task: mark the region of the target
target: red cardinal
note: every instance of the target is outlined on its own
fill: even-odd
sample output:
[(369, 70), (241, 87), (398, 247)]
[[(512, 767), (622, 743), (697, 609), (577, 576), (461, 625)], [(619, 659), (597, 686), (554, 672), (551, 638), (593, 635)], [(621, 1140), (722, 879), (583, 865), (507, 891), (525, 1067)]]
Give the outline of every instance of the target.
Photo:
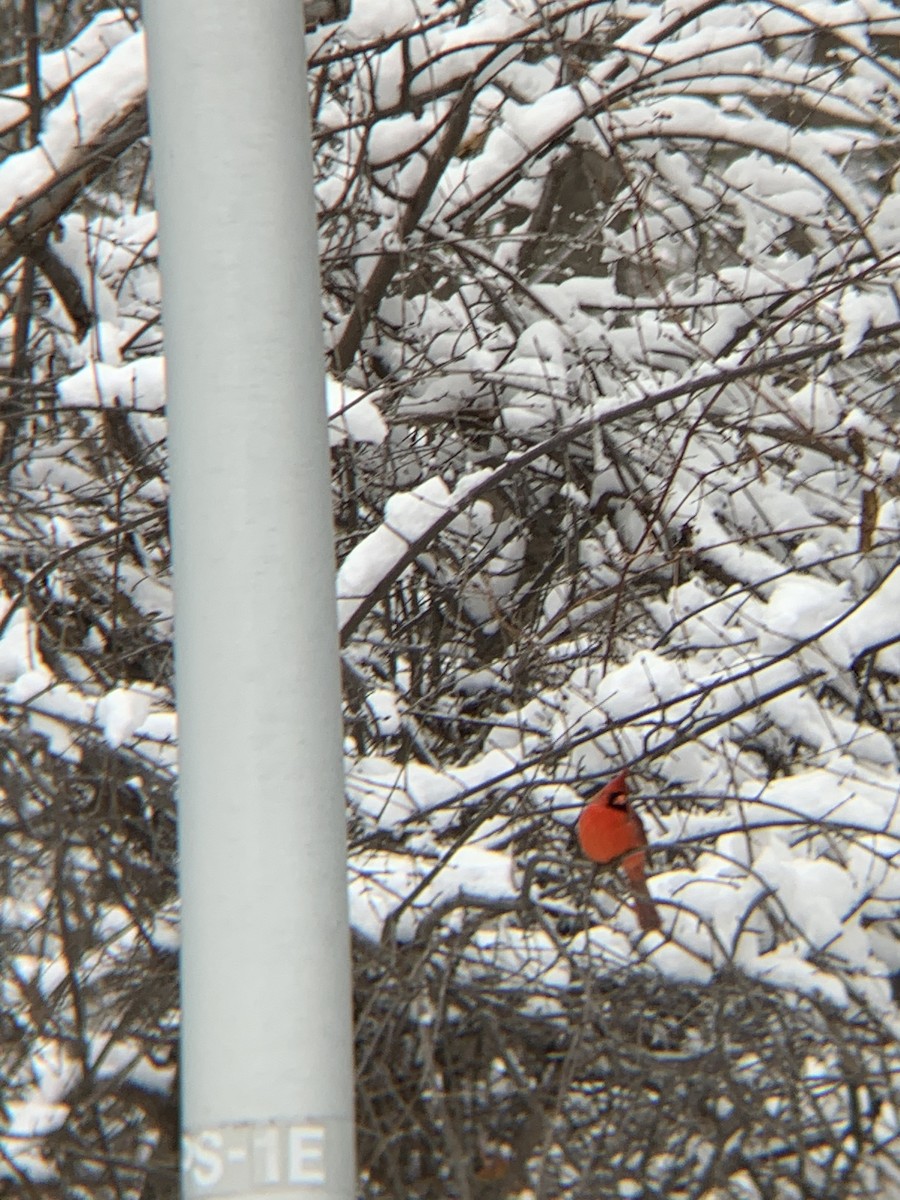
[(634, 896), (636, 917), (643, 931), (661, 928), (661, 919), (647, 888), (645, 873), (647, 839), (641, 820), (628, 801), (627, 769), (622, 771), (591, 798), (580, 815), (577, 827), (579, 841), (583, 851), (594, 862), (605, 864), (618, 860), (628, 879)]

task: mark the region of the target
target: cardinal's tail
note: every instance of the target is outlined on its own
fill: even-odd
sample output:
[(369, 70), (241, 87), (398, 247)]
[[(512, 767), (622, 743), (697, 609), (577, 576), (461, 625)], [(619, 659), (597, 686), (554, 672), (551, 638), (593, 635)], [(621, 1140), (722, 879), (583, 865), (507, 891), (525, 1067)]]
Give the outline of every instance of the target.
[(657, 930), (662, 928), (662, 921), (658, 910), (651, 899), (635, 894), (635, 912), (642, 931)]
[(662, 928), (662, 922), (659, 912), (648, 891), (644, 870), (643, 854), (630, 856), (624, 860), (623, 867), (629, 880), (634, 898), (635, 913), (641, 928), (645, 932)]

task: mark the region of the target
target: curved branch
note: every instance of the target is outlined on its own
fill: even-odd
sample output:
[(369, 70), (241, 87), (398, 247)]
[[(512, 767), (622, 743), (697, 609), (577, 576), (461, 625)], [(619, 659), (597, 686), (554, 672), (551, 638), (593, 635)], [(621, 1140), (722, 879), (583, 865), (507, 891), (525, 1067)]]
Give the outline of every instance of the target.
[[(759, 360), (755, 360), (694, 375), (671, 386), (627, 402), (616, 408), (592, 413), (520, 453), (511, 455), (453, 503), (444, 508), (423, 533), (410, 542), (407, 551), (391, 563), (379, 581), (358, 604), (341, 626), (341, 643), (345, 646), (378, 602), (385, 598), (392, 586), (434, 539), (476, 501), (538, 459), (552, 453), (595, 428), (644, 412), (649, 412), (661, 405), (714, 388), (720, 388), (734, 382), (826, 356), (840, 350), (843, 336), (836, 336), (826, 340)], [(900, 321), (871, 331), (866, 341), (870, 342), (893, 336), (900, 331)]]

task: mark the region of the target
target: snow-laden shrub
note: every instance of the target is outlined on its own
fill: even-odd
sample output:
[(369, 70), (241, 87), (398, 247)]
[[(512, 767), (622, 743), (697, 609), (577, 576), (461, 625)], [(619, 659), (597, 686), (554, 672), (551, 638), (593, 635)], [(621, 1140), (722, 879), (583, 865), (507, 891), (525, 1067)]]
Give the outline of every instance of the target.
[[(360, 0), (346, 20), (308, 35), (319, 200), (346, 709), (351, 908), (356, 941), (361, 1169), (368, 1196), (840, 1196), (897, 1194), (893, 978), (900, 969), (897, 752), (900, 603), (897, 418), (900, 13), (889, 3), (729, 4)], [(8, 1030), (3, 1058), (10, 1124), (0, 1144), (0, 1174), (51, 1197), (74, 1187), (117, 1196), (172, 1186), (174, 1155), (174, 744), (163, 366), (155, 219), (147, 189), (141, 34), (133, 13), (101, 11), (64, 53), (42, 55), (44, 149), (12, 146), (28, 115), (27, 90), (1, 98), (0, 125), (11, 151), (0, 168), (3, 374), (0, 722), (6, 871), (0, 908)], [(641, 937), (618, 876), (581, 861), (571, 834), (583, 793), (626, 764), (649, 837), (662, 933)]]

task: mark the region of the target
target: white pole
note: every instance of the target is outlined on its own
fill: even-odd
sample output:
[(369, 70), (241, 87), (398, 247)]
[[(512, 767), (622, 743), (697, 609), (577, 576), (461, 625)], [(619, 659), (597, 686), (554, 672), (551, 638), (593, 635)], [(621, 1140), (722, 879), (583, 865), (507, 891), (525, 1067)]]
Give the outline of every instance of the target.
[(176, 587), (176, 664), (180, 733), (180, 841), (182, 901), (182, 1195), (277, 1199), (305, 1195), (346, 1200), (355, 1195), (349, 951), (334, 574), (320, 314), (302, 11), (300, 0), (145, 0), (155, 181), (160, 224), (169, 402), (172, 530)]

